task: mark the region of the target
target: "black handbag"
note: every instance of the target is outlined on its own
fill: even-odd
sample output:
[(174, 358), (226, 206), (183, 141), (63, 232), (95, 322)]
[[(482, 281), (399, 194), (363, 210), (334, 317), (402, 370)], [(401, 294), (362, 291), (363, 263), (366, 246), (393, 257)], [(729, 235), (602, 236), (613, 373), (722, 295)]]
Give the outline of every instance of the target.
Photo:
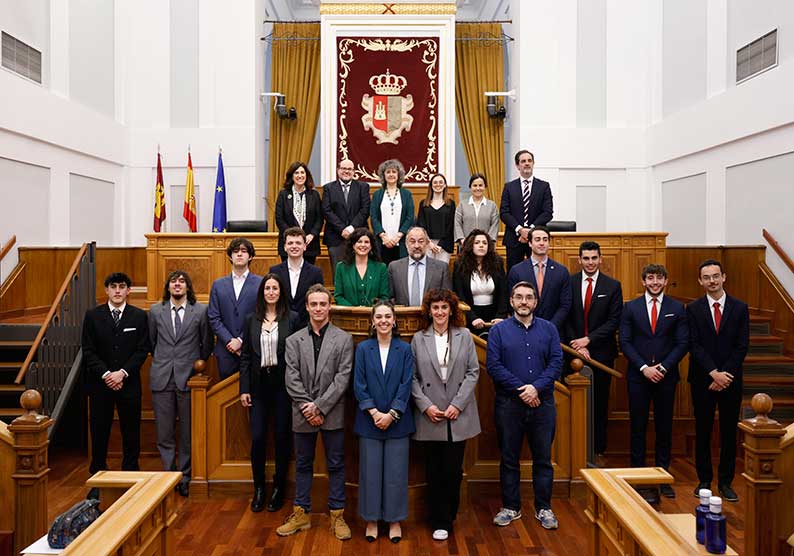
[(83, 531), (100, 516), (101, 512), (99, 508), (99, 500), (93, 499), (86, 499), (77, 503), (56, 518), (51, 526), (47, 536), (47, 541), (51, 548), (63, 549), (78, 537), (78, 535)]

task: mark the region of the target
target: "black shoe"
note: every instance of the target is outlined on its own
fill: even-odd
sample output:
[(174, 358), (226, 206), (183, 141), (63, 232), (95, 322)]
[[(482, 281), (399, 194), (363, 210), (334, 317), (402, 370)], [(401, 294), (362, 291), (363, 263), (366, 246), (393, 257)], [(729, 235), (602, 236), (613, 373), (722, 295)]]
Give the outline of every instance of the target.
[(267, 505), (267, 512), (275, 512), (281, 509), (284, 503), (284, 486), (275, 486), (272, 493), (271, 497)]
[(718, 488), (720, 494), (724, 500), (731, 502), (738, 502), (739, 498), (735, 491), (731, 487), (730, 485), (719, 485)]
[(700, 495), (699, 491), (702, 489), (706, 489), (711, 490), (711, 486), (710, 483), (704, 482), (700, 482), (695, 489), (693, 493), (695, 497), (699, 499)]
[(99, 488), (95, 487), (90, 489), (86, 497), (86, 499), (91, 500), (91, 499), (95, 500), (99, 500), (100, 498), (100, 492)]
[(667, 484), (660, 484), (659, 488), (661, 495), (667, 498), (671, 498), (672, 499), (676, 497), (676, 494), (674, 490), (671, 485)]
[(256, 513), (260, 512), (264, 509), (265, 505), (265, 487), (255, 487), (254, 493), (250, 508), (251, 508), (251, 511)]
[(656, 488), (638, 488), (637, 491), (647, 503), (652, 504), (659, 504), (659, 499), (658, 492)]
[(189, 483), (185, 482), (181, 482), (176, 486), (176, 490), (179, 495), (183, 497), (188, 497), (189, 495)]

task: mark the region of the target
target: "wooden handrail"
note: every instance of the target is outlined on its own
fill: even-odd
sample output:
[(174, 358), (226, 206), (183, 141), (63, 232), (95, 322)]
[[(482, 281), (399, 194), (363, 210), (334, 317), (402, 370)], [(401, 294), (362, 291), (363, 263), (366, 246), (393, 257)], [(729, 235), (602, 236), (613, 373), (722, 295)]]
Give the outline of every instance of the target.
[(782, 247), (776, 239), (766, 229), (762, 229), (762, 233), (764, 238), (781, 259), (786, 265), (790, 271), (794, 273), (794, 261), (786, 253)]
[(16, 242), (16, 235), (13, 235), (9, 241), (3, 246), (1, 251), (0, 252), (0, 261), (4, 258), (15, 244)]
[(87, 253), (88, 244), (83, 244), (77, 254), (44, 320), (29, 351), (27, 356), (15, 379), (15, 384), (21, 384), (30, 365), (42, 341), (51, 321), (55, 314), (62, 299), (65, 294), (71, 280), (78, 268), (82, 258)]
[(561, 344), (561, 348), (567, 353), (582, 360), (586, 364), (596, 368), (618, 378), (623, 378), (623, 374), (620, 372), (597, 361), (585, 357), (572, 348), (562, 343)]

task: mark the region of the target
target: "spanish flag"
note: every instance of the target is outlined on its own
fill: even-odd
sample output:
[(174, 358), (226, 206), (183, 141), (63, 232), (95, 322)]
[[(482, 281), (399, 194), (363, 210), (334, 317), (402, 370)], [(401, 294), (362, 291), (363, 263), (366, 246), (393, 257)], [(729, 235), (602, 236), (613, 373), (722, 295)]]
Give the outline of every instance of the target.
[(196, 209), (195, 192), (193, 171), (191, 155), (189, 151), (188, 156), (187, 178), (186, 181), (183, 216), (187, 222), (191, 232), (197, 232), (197, 220)]
[(158, 151), (157, 160), (157, 175), (155, 191), (154, 217), (153, 226), (154, 232), (160, 232), (162, 224), (166, 218), (166, 210), (164, 190), (160, 153)]

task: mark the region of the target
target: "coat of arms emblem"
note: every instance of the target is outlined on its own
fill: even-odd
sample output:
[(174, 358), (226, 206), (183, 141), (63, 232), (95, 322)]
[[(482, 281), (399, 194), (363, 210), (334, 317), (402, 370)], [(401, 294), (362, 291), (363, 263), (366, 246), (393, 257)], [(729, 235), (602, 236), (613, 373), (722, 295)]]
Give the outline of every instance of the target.
[(363, 95), (361, 106), (366, 112), (362, 119), (362, 123), (365, 130), (371, 130), (377, 144), (388, 143), (398, 144), (398, 139), (404, 131), (409, 132), (414, 119), (408, 112), (414, 108), (413, 97), (409, 94), (404, 97), (399, 94), (407, 85), (406, 77), (390, 74), (388, 68), (385, 74), (373, 75), (369, 80), (369, 84), (376, 93), (373, 97), (368, 94)]

